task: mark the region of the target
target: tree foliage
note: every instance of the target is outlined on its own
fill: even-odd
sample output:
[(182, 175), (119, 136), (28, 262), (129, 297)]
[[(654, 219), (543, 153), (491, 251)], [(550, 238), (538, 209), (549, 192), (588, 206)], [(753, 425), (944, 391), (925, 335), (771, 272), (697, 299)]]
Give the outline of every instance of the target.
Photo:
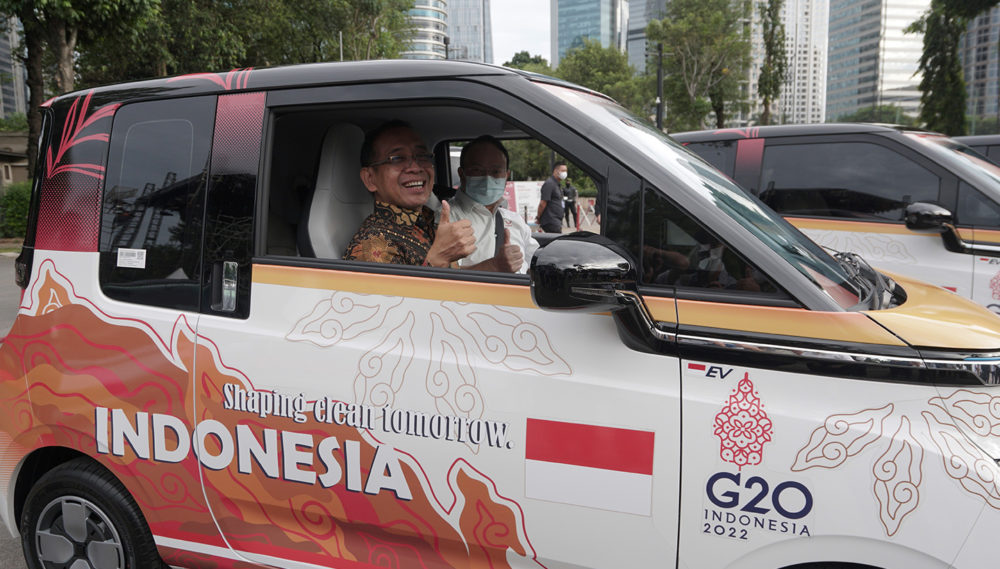
[(907, 28), (907, 32), (923, 32), (923, 52), (918, 66), (923, 75), (920, 85), (921, 95), (921, 119), (928, 128), (952, 135), (964, 134), (966, 126), (964, 112), (966, 101), (966, 94), (959, 54), (959, 41), (968, 21), (985, 11), (1000, 4), (1000, 0), (932, 0), (930, 8), (922, 17)]
[(959, 40), (967, 25), (969, 18), (950, 8), (948, 0), (932, 0), (930, 9), (908, 28), (907, 32), (923, 32), (923, 50), (919, 63), (922, 76), (919, 86), (921, 93), (921, 104), (920, 117), (927, 128), (955, 136), (965, 134), (965, 119), (966, 93), (959, 51)]
[(750, 42), (747, 27), (750, 3), (744, 0), (672, 0), (667, 4), (665, 17), (661, 20), (652, 20), (647, 27), (647, 38), (650, 43), (662, 42), (665, 47), (664, 60), (665, 80), (664, 91), (668, 106), (666, 121), (670, 128), (682, 130), (702, 128), (707, 113), (715, 109), (717, 125), (725, 122), (727, 109), (740, 104), (741, 92), (740, 82), (746, 77), (750, 59)]
[(771, 123), (771, 103), (779, 97), (787, 77), (788, 66), (785, 43), (786, 39), (785, 28), (781, 18), (781, 11), (784, 5), (784, 0), (768, 0), (759, 5), (759, 14), (761, 19), (764, 54), (758, 79), (758, 94), (762, 98), (763, 108), (760, 118), (760, 124), (767, 125)]
[(25, 236), (28, 218), (32, 182), (28, 180), (10, 184), (0, 196), (0, 237), (8, 238)]
[(608, 95), (632, 111), (643, 115), (648, 114), (651, 101), (643, 87), (642, 81), (636, 78), (634, 69), (629, 65), (627, 55), (613, 47), (602, 47), (598, 41), (591, 39), (584, 39), (579, 47), (571, 48), (561, 60), (554, 74), (558, 77)]
[(527, 51), (522, 51), (515, 54), (510, 61), (504, 63), (503, 66), (551, 76), (554, 74), (546, 59), (538, 55), (532, 55)]
[(127, 35), (101, 37), (80, 53), (80, 77), (89, 85), (132, 79), (246, 67), (260, 67), (300, 63), (397, 57), (409, 41), (410, 29), (407, 13), (414, 0), (235, 0), (228, 2), (206, 2), (202, 0), (161, 0), (161, 9), (138, 23)]
[(897, 124), (905, 126), (918, 126), (919, 121), (905, 113), (903, 108), (897, 105), (880, 105), (876, 107), (868, 107), (860, 109), (850, 114), (841, 116), (837, 118), (836, 122), (857, 122), (876, 123)]

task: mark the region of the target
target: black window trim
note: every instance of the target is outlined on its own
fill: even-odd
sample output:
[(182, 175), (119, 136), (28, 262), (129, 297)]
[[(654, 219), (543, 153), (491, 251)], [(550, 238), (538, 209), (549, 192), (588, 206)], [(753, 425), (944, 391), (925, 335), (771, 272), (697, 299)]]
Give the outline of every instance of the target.
[[(576, 158), (575, 164), (590, 176), (600, 190), (609, 186), (608, 176), (592, 165), (614, 160), (584, 138), (568, 130), (553, 118), (508, 92), (490, 85), (457, 79), (419, 81), (399, 81), (399, 91), (393, 83), (382, 82), (289, 89), (269, 92), (265, 108), (265, 118), (262, 169), (259, 175), (258, 194), (252, 264), (317, 268), (357, 272), (445, 279), (466, 282), (478, 282), (529, 286), (530, 282), (526, 275), (449, 269), (428, 267), (268, 254), (266, 250), (267, 212), (270, 188), (271, 162), (274, 151), (274, 121), (276, 116), (291, 109), (347, 109), (356, 108), (368, 111), (418, 105), (434, 106), (449, 105), (466, 107), (499, 117), (539, 140), (561, 155)], [(549, 123), (543, 126), (530, 127), (522, 121), (527, 113), (535, 115), (532, 124)], [(472, 93), (484, 90), (495, 98), (488, 99)], [(543, 131), (557, 134), (555, 138), (538, 135)], [(519, 119), (515, 119), (514, 106), (520, 106)], [(567, 146), (573, 148), (573, 152), (566, 151)], [(463, 88), (470, 92), (463, 96)]]

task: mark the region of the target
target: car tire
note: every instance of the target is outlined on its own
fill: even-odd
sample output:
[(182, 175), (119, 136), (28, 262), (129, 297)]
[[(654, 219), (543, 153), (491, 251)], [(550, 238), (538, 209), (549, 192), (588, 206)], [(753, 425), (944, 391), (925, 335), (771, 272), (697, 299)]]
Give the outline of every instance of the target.
[(28, 493), (21, 517), (20, 528), (25, 559), (29, 569), (147, 569), (163, 567), (150, 530), (135, 501), (117, 478), (99, 464), (83, 456), (62, 464), (43, 475)]

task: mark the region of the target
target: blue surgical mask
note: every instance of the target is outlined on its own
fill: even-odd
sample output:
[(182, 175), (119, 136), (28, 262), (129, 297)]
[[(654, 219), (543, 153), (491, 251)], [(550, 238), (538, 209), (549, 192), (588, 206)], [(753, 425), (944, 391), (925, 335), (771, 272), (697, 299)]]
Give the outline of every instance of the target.
[(506, 178), (496, 178), (489, 176), (470, 176), (465, 178), (465, 191), (468, 196), (477, 202), (485, 206), (491, 205), (503, 197), (504, 192), (506, 185)]

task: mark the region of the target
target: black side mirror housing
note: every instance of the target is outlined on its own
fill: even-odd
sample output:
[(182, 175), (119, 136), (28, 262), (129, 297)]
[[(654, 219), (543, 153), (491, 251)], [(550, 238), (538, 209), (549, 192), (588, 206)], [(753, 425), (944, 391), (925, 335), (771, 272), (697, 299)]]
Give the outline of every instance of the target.
[(560, 311), (575, 310), (595, 313), (613, 311), (623, 308), (619, 293), (625, 292), (638, 296), (636, 264), (625, 250), (606, 237), (587, 232), (579, 232), (566, 235), (552, 241), (535, 252), (529, 270), (532, 298), (541, 309)]
[(943, 206), (926, 202), (916, 202), (908, 205), (905, 210), (905, 222), (907, 229), (920, 233), (943, 233), (953, 228), (954, 221), (952, 212)]

